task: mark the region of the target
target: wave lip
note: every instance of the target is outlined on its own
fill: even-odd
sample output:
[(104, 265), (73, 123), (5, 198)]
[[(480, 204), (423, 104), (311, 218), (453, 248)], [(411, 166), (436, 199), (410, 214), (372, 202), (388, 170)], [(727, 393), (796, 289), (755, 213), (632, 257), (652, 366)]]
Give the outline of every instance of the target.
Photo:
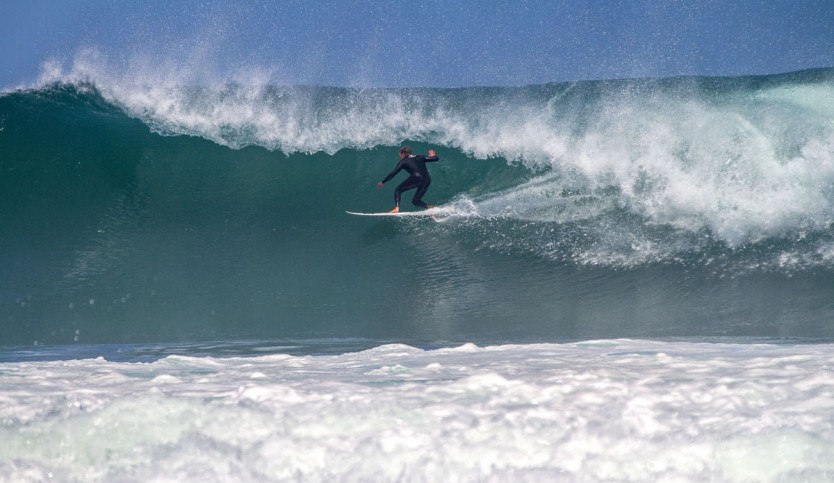
[(616, 226), (600, 243), (615, 251), (630, 237), (630, 246), (654, 246), (648, 259), (666, 259), (683, 245), (700, 247), (715, 240), (734, 250), (779, 238), (801, 246), (808, 238), (821, 239), (813, 248), (817, 262), (828, 246), (834, 201), (834, 128), (830, 120), (834, 110), (834, 70), (819, 70), (750, 78), (692, 78), (580, 82), (509, 88), (419, 89), (363, 89), (269, 86), (254, 79), (248, 84), (223, 81), (215, 85), (184, 86), (176, 73), (133, 75), (118, 71), (94, 53), (81, 54), (67, 70), (58, 63), (47, 66), (35, 92), (49, 91), (54, 82), (75, 84), (80, 91), (89, 89), (160, 134), (198, 136), (237, 150), (254, 144), (289, 155), (369, 150), (408, 141), (447, 147), (475, 159), (501, 158), (530, 171), (511, 188), (484, 193), (485, 180), (477, 178), (455, 193), (474, 200), (480, 211), (519, 220), (546, 223), (594, 223), (601, 218)]

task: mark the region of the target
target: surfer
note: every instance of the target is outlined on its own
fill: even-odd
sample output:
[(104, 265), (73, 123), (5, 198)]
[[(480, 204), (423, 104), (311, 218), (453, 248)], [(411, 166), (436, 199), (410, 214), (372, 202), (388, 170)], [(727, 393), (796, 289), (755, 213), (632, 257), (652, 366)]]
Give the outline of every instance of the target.
[(425, 164), (427, 162), (434, 162), (439, 161), (439, 157), (437, 157), (434, 150), (429, 150), (428, 156), (418, 155), (414, 155), (409, 147), (405, 146), (400, 149), (400, 160), (396, 167), (382, 181), (377, 184), (377, 188), (381, 188), (384, 184), (390, 180), (403, 169), (409, 173), (409, 177), (396, 188), (394, 193), (395, 207), (388, 213), (398, 213), (400, 204), (401, 194), (406, 191), (417, 188), (417, 190), (412, 200), (413, 205), (428, 209), (432, 207), (423, 202), (422, 198), (426, 192), (431, 182), (430, 176)]

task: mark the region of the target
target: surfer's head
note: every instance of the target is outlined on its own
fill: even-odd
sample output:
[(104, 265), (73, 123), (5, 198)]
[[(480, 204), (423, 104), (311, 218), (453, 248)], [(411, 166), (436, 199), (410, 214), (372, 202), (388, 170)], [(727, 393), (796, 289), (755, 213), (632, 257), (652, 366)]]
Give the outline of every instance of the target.
[(407, 146), (403, 146), (400, 150), (400, 159), (402, 159), (412, 154), (412, 150)]

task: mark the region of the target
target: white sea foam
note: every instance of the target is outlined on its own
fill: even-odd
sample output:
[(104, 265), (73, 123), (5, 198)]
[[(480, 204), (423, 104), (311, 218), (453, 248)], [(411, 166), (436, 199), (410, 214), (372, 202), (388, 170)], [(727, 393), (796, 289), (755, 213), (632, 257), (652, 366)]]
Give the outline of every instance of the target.
[(102, 360), (6, 363), (0, 366), (0, 478), (4, 481), (172, 481), (662, 481), (822, 481), (834, 477), (834, 345), (793, 346), (704, 344), (615, 340), (582, 343), (479, 347), (473, 346), (425, 351), (397, 344), (338, 356), (272, 356), (221, 359), (171, 356), (153, 363), (115, 363)]
[[(230, 79), (195, 79), (194, 69), (177, 66), (153, 66), (136, 60), (119, 69), (91, 50), (78, 55), (71, 64), (48, 63), (37, 86), (52, 82), (91, 83), (109, 100), (161, 133), (198, 135), (234, 148), (254, 144), (287, 152), (336, 152), (343, 148), (364, 149), (412, 140), (458, 148), (476, 158), (503, 157), (548, 172), (534, 182), (480, 201), (482, 211), (510, 213), (520, 219), (559, 222), (572, 219), (597, 217), (604, 204), (616, 206), (655, 224), (694, 234), (705, 228), (731, 247), (803, 231), (826, 231), (834, 221), (834, 125), (832, 121), (834, 86), (830, 82), (800, 83), (770, 88), (728, 87), (711, 93), (681, 80), (674, 88), (657, 84), (627, 84), (604, 88), (592, 83), (565, 84), (561, 89), (430, 90), (342, 89), (268, 87), (272, 75), (267, 71), (244, 72)], [(609, 199), (586, 210), (564, 211), (563, 191), (591, 194), (610, 188)]]

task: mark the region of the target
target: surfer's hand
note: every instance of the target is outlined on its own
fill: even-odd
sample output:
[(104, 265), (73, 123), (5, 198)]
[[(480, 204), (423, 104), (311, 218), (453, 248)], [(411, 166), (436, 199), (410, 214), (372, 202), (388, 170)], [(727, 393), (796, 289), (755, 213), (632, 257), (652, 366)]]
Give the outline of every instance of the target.
[(435, 157), (436, 155), (435, 151), (433, 150), (429, 150), (428, 153), (430, 157)]
[(382, 187), (384, 184), (383, 182), (379, 182), (378, 181), (377, 186), (378, 189)]

